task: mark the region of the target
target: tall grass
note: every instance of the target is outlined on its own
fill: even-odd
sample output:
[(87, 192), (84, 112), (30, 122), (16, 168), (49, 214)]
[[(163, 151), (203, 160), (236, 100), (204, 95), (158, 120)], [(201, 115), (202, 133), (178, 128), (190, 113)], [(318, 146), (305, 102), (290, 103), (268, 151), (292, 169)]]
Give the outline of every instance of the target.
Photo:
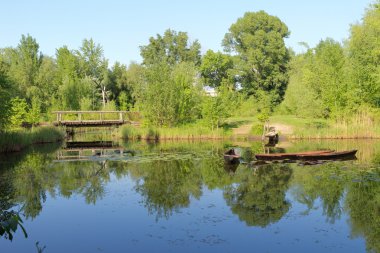
[(140, 139), (149, 140), (158, 140), (160, 136), (157, 130), (150, 128), (138, 128), (133, 126), (127, 125), (121, 127), (120, 132), (120, 136), (122, 139), (129, 140), (142, 140)]
[(38, 127), (31, 130), (25, 130), (11, 131), (0, 133), (0, 152), (10, 152), (19, 151), (27, 146), (34, 144), (43, 143), (50, 143), (59, 141), (64, 139), (64, 135), (63, 131), (54, 127)]
[(375, 116), (367, 112), (360, 112), (350, 116), (344, 117), (333, 120), (319, 119), (303, 119), (292, 116), (277, 116), (271, 117), (271, 123), (280, 123), (290, 125), (293, 129), (293, 134), (288, 138), (297, 139), (365, 139), (380, 138), (380, 120)]
[(131, 140), (184, 140), (207, 139), (222, 139), (227, 138), (231, 136), (231, 131), (225, 130), (222, 128), (212, 130), (208, 127), (197, 124), (193, 125), (189, 125), (177, 127), (167, 128), (136, 127), (134, 126), (126, 125), (120, 128), (119, 135), (122, 139)]

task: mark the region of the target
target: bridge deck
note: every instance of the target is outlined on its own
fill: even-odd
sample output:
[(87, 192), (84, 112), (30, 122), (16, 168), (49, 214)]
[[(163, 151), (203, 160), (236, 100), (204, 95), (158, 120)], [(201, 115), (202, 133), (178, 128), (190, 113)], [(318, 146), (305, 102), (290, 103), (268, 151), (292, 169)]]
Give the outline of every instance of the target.
[(76, 127), (85, 126), (89, 127), (96, 126), (105, 126), (122, 125), (128, 123), (130, 123), (130, 121), (118, 120), (84, 120), (80, 121), (60, 121), (54, 122), (54, 125), (59, 126), (67, 126)]

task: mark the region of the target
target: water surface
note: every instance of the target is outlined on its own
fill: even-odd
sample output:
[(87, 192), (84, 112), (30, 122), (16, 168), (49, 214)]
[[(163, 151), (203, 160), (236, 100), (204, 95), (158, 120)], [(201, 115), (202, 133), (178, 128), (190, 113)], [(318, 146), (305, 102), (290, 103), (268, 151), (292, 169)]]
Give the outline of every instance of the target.
[[(357, 160), (332, 162), (311, 166), (294, 163), (253, 166), (248, 165), (255, 153), (269, 149), (260, 143), (190, 142), (136, 143), (127, 143), (116, 149), (108, 149), (101, 154), (93, 150), (68, 151), (57, 145), (35, 146), (23, 152), (0, 157), (0, 209), (20, 211), (28, 237), (18, 228), (12, 241), (0, 237), (1, 252), (37, 252), (36, 241), (43, 252), (297, 252), (380, 252), (380, 142), (323, 141), (316, 142), (280, 143), (274, 151), (284, 151), (288, 152), (324, 148), (342, 150), (355, 148), (359, 149)], [(222, 153), (231, 146), (237, 147), (243, 158), (239, 165), (225, 165)]]

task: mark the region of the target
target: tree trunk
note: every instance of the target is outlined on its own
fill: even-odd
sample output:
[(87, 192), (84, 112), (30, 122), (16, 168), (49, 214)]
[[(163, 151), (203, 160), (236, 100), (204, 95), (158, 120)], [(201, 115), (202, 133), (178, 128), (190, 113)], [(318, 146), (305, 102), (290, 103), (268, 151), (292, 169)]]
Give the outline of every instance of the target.
[(103, 109), (104, 109), (106, 105), (106, 101), (104, 100), (106, 100), (105, 95), (106, 97), (106, 92), (105, 87), (102, 87), (102, 95)]

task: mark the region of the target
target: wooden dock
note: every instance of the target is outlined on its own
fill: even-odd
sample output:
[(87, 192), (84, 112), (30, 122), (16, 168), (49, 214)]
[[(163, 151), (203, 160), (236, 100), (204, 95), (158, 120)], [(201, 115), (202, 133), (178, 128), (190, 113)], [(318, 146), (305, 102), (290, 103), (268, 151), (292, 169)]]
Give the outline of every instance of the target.
[(109, 126), (117, 126), (125, 124), (135, 124), (135, 122), (130, 121), (126, 115), (131, 112), (125, 111), (55, 111), (54, 114), (56, 114), (56, 121), (52, 123), (56, 126), (81, 127), (86, 127)]

